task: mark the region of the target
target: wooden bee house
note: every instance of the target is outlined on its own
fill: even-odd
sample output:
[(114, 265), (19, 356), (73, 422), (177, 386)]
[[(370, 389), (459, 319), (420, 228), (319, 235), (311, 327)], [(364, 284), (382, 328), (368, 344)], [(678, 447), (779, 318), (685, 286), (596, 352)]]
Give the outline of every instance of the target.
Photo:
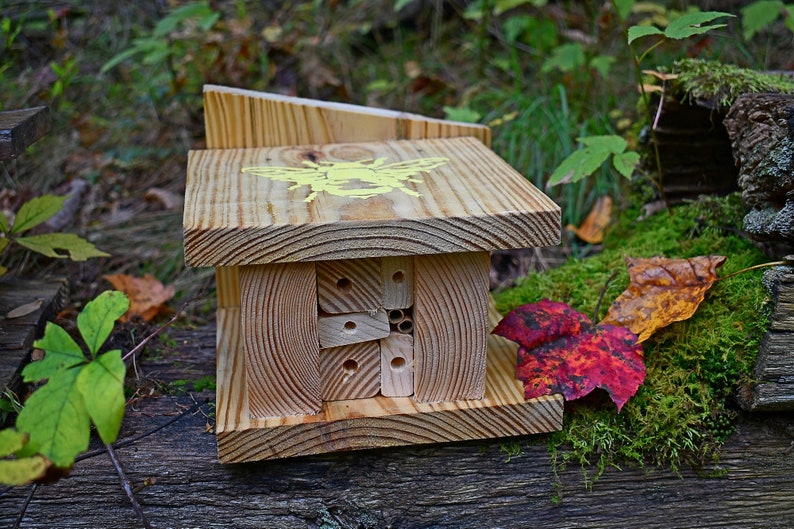
[(489, 333), (499, 318), (489, 303), (489, 251), (557, 244), (560, 232), (560, 209), (489, 149), (489, 128), (363, 107), (314, 101), (207, 85), (204, 92), (207, 148), (189, 154), (184, 222), (186, 262), (191, 266), (216, 266), (218, 305), (217, 428), (219, 459), (224, 463), (364, 448), (531, 434), (559, 429), (562, 419), (562, 400), (558, 395), (525, 401), (521, 383), (514, 378), (515, 346)]

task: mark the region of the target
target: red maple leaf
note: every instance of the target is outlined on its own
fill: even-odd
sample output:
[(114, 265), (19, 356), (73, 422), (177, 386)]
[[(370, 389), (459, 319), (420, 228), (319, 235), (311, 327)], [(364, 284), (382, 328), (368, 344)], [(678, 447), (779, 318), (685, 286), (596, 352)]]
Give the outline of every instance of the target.
[(568, 401), (585, 396), (598, 387), (606, 390), (620, 411), (625, 402), (635, 394), (645, 377), (645, 367), (641, 345), (637, 341), (637, 336), (624, 327), (612, 325), (594, 325), (587, 316), (573, 309), (565, 303), (543, 300), (537, 303), (524, 305), (508, 313), (494, 329), (493, 333), (519, 343), (516, 377), (524, 382), (525, 398), (532, 398), (553, 393), (561, 393)]

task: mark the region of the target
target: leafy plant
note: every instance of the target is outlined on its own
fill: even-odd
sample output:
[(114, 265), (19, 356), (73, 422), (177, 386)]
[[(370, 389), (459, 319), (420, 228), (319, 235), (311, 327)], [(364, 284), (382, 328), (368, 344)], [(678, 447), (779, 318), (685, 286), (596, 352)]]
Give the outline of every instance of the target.
[(113, 329), (114, 323), (129, 308), (129, 301), (122, 292), (107, 290), (88, 303), (77, 318), (77, 327), (85, 347), (81, 347), (63, 328), (51, 322), (47, 324), (43, 338), (34, 342), (34, 347), (44, 351), (44, 358), (27, 365), (22, 372), (23, 380), (28, 383), (47, 381), (30, 395), (17, 418), (15, 429), (0, 431), (0, 458), (14, 454), (16, 458), (0, 460), (0, 482), (12, 485), (20, 485), (42, 477), (49, 467), (65, 470), (72, 466), (77, 455), (87, 449), (92, 423), (104, 444), (110, 444), (116, 440), (124, 413), (125, 401), (123, 388), (126, 369), (120, 350), (101, 352), (102, 347)]
[(792, 32), (794, 32), (794, 4), (786, 4), (779, 0), (760, 0), (744, 6), (741, 10), (741, 17), (743, 29), (743, 36), (746, 40), (750, 40), (757, 33), (767, 28), (782, 17), (785, 26)]
[[(33, 199), (23, 204), (11, 225), (5, 215), (0, 214), (0, 256), (4, 255), (9, 246), (13, 243), (48, 257), (57, 258), (69, 258), (74, 261), (82, 261), (94, 257), (106, 257), (110, 255), (99, 250), (91, 243), (73, 233), (52, 233), (22, 236), (26, 232), (41, 224), (60, 211), (68, 196), (45, 195)], [(0, 264), (0, 275), (7, 273), (8, 269)]]

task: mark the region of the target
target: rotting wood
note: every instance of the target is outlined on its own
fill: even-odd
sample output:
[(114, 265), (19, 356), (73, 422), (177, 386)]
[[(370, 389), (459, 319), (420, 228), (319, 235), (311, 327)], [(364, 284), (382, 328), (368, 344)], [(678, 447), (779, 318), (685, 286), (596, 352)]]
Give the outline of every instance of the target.
[[(115, 449), (143, 510), (154, 527), (211, 527), (303, 529), (331, 522), (366, 529), (398, 528), (529, 527), (536, 529), (657, 529), (711, 527), (730, 529), (787, 529), (794, 525), (794, 416), (790, 413), (753, 414), (740, 419), (737, 430), (725, 443), (719, 463), (697, 470), (683, 468), (680, 473), (652, 468), (608, 468), (591, 490), (584, 486), (581, 469), (576, 463), (553, 472), (545, 439), (536, 436), (356, 451), (234, 465), (219, 465), (215, 453), (215, 436), (206, 430), (212, 408), (206, 404), (196, 413), (190, 414), (130, 446)], [(67, 479), (37, 489), (21, 525), (25, 529), (105, 527), (136, 529), (141, 527), (105, 454), (79, 461)], [(215, 366), (215, 327), (169, 330), (170, 340), (179, 345), (178, 350), (163, 349), (144, 356), (138, 367), (142, 377), (155, 377), (160, 385), (212, 376)], [(141, 435), (173, 420), (184, 410), (213, 393), (206, 391), (178, 396), (158, 394), (138, 401), (127, 410), (119, 440)], [(0, 527), (12, 527), (29, 488), (17, 487), (0, 496)], [(520, 446), (521, 454), (507, 457), (504, 446)]]

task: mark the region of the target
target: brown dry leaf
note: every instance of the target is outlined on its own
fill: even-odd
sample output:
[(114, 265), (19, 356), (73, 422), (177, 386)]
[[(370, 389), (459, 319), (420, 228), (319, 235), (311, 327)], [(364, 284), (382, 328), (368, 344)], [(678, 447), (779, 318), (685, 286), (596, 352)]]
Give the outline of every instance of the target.
[(150, 321), (164, 308), (164, 304), (176, 294), (173, 286), (166, 287), (152, 275), (147, 273), (142, 278), (123, 274), (108, 275), (102, 276), (118, 290), (124, 292), (130, 300), (130, 308), (119, 320), (123, 322), (127, 321), (134, 316), (139, 316), (146, 321)]
[(693, 315), (716, 279), (716, 269), (725, 262), (726, 256), (701, 256), (688, 259), (671, 259), (656, 257), (648, 259), (638, 258), (626, 258), (630, 279), (630, 285), (614, 302), (600, 324), (612, 324), (627, 327), (639, 337), (638, 341), (642, 342), (652, 335), (655, 331), (668, 325), (673, 322), (687, 319)]
[(177, 210), (183, 208), (184, 198), (180, 195), (162, 188), (152, 187), (145, 192), (144, 198), (147, 202), (157, 204), (166, 210)]
[(611, 221), (611, 217), (613, 201), (610, 196), (606, 195), (599, 198), (586, 218), (578, 228), (572, 225), (565, 226), (567, 230), (571, 231), (584, 241), (591, 244), (598, 244), (603, 241), (604, 233), (606, 228)]
[(12, 319), (21, 317), (32, 313), (38, 310), (42, 307), (45, 298), (39, 298), (35, 300), (17, 307), (9, 311), (6, 315), (6, 319)]

